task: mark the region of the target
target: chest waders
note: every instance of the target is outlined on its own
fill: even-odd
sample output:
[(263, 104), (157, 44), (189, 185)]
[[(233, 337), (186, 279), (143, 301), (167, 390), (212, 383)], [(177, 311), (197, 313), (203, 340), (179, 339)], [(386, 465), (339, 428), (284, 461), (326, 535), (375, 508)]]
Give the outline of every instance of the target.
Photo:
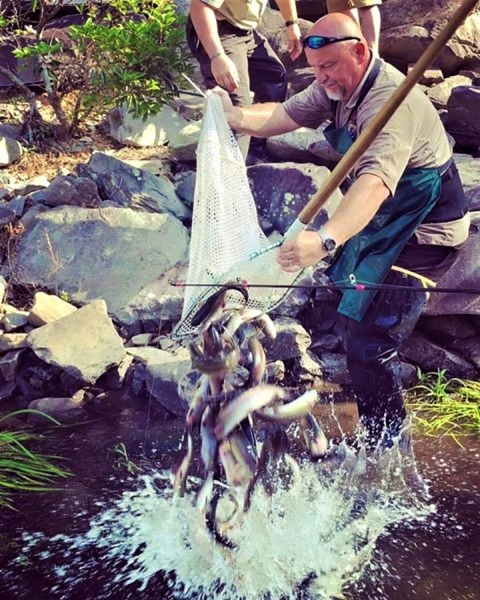
[[(422, 311), (427, 295), (414, 290), (425, 286), (426, 279), (406, 270), (392, 267), (405, 244), (436, 204), (441, 192), (441, 178), (438, 169), (407, 169), (400, 179), (395, 196), (384, 202), (375, 216), (365, 229), (345, 243), (327, 273), (333, 282), (345, 283), (352, 279), (374, 283), (384, 283), (406, 287), (406, 290), (367, 291), (349, 290), (343, 292), (338, 311), (347, 317), (347, 364), (355, 391), (360, 419), (365, 428), (368, 443), (374, 447), (379, 443), (388, 447), (400, 433), (406, 414), (403, 399), (401, 364), (397, 351), (399, 346), (412, 332)], [(325, 137), (338, 152), (345, 154), (355, 140), (355, 125), (350, 121), (373, 84), (381, 65), (377, 59), (360, 92), (359, 97), (344, 126), (337, 128), (333, 123), (325, 131)]]

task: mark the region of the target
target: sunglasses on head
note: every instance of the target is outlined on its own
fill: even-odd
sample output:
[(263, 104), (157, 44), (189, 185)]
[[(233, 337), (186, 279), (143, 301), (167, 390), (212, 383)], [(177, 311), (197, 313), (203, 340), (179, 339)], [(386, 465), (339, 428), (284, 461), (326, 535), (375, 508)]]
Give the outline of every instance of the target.
[(360, 38), (354, 36), (336, 37), (328, 37), (316, 35), (312, 35), (304, 38), (302, 41), (303, 48), (307, 47), (311, 49), (319, 49), (327, 45), (332, 44), (338, 42), (350, 40), (355, 40), (360, 41)]

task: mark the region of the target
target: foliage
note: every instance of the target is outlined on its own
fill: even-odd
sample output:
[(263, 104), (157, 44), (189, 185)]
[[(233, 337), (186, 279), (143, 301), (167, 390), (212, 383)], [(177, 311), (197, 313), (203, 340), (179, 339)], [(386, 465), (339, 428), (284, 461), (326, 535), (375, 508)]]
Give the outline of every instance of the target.
[(124, 443), (119, 443), (112, 449), (116, 456), (115, 468), (119, 470), (125, 469), (131, 474), (137, 473), (139, 471), (139, 467), (132, 461), (128, 455), (128, 453)]
[[(26, 432), (10, 431), (0, 431), (0, 506), (13, 507), (11, 496), (12, 492), (43, 492), (55, 490), (54, 481), (58, 478), (64, 478), (70, 475), (69, 472), (55, 465), (52, 461), (59, 457), (42, 455), (31, 451), (27, 446), (27, 442), (31, 442), (39, 439), (39, 435)], [(58, 425), (59, 423), (47, 415), (38, 411), (28, 409), (11, 413), (0, 419), (0, 423), (8, 419), (23, 413), (36, 413)]]
[(419, 372), (419, 382), (407, 392), (407, 402), (414, 411), (414, 421), (421, 430), (428, 435), (451, 435), (460, 445), (459, 436), (474, 433), (480, 433), (480, 381), (462, 380), (458, 378), (448, 378), (445, 369), (440, 371), (423, 374)]
[[(33, 33), (28, 27), (22, 30), (25, 35), (30, 33), (26, 44), (24, 39), (14, 52), (17, 59), (29, 59), (37, 62), (47, 99), (57, 118), (61, 136), (68, 135), (91, 114), (104, 115), (110, 108), (124, 104), (130, 112), (145, 119), (158, 112), (177, 95), (181, 73), (191, 73), (189, 57), (184, 41), (184, 16), (176, 13), (174, 0), (112, 0), (107, 3), (86, 2), (82, 9), (82, 24), (69, 26), (67, 35), (56, 38), (47, 32), (45, 25), (50, 17), (47, 9), (53, 5), (46, 0), (37, 0), (40, 12), (39, 21)], [(75, 103), (67, 106), (63, 99), (73, 90), (76, 96)], [(57, 9), (64, 3), (60, 0), (54, 5)]]
[(183, 19), (175, 14), (175, 8), (171, 0), (153, 0), (149, 3), (138, 0), (114, 0), (110, 3), (120, 14), (120, 18), (116, 18), (112, 13), (107, 14), (101, 23), (89, 17), (83, 26), (72, 27), (71, 36), (81, 54), (89, 57), (89, 65), (91, 88), (85, 96), (85, 103), (90, 107), (97, 105), (100, 93), (103, 101), (112, 105), (125, 103), (130, 111), (136, 116), (146, 117), (159, 111), (162, 105), (172, 100), (178, 92), (177, 82), (182, 72), (190, 72), (187, 55), (182, 43), (184, 38)]
[(73, 300), (68, 292), (69, 291), (61, 290), (59, 291), (58, 297), (62, 300), (66, 302), (70, 302)]

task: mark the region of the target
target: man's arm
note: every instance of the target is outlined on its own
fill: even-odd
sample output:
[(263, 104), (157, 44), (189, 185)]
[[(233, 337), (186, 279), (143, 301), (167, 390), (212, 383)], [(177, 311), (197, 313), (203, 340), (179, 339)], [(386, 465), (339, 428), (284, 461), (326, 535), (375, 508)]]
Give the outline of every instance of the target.
[(231, 92), (235, 91), (238, 86), (239, 81), (238, 74), (235, 64), (224, 52), (218, 31), (217, 21), (214, 10), (207, 4), (201, 0), (190, 0), (189, 14), (195, 29), (197, 35), (205, 51), (210, 58), (212, 73), (218, 85)]
[[(363, 174), (351, 186), (333, 215), (322, 229), (326, 236), (335, 240), (338, 247), (359, 232), (368, 224), (377, 212), (381, 205), (389, 196), (389, 190), (378, 176), (371, 174)], [(277, 260), (284, 270), (293, 272), (305, 267), (313, 265), (327, 256), (317, 232), (303, 231), (294, 240), (286, 242), (279, 248)]]
[(212, 91), (221, 98), (224, 111), (229, 126), (233, 129), (240, 132), (258, 137), (268, 137), (293, 131), (299, 128), (299, 125), (291, 119), (284, 109), (281, 103), (256, 103), (252, 105), (244, 107), (233, 106), (230, 97), (220, 88), (216, 88)]
[(302, 52), (301, 34), (299, 26), (297, 22), (298, 21), (296, 4), (295, 0), (276, 0), (276, 3), (286, 23), (294, 23), (286, 26), (286, 34), (288, 42), (288, 48), (291, 59), (294, 60), (299, 57)]

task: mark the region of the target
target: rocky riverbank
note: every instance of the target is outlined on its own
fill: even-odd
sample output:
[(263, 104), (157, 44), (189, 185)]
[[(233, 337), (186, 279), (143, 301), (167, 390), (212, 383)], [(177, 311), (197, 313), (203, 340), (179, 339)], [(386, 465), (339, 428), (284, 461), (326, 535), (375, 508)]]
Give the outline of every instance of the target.
[[(91, 407), (107, 402), (110, 394), (126, 399), (155, 398), (164, 417), (184, 416), (192, 383), (188, 341), (172, 341), (170, 332), (182, 315), (183, 289), (171, 284), (186, 278), (196, 173), (196, 156), (203, 102), (200, 97), (186, 93), (149, 123), (136, 121), (119, 109), (104, 122), (112, 146), (102, 143), (94, 154), (97, 124), (76, 140), (62, 166), (62, 153), (51, 154), (55, 173), (44, 156), (44, 176), (27, 177), (18, 166), (30, 160), (16, 136), (14, 123), (4, 133), (2, 180), (0, 222), (3, 249), (1, 269), (0, 404), (3, 410), (35, 406), (63, 421), (84, 420)], [(480, 373), (480, 294), (465, 293), (480, 288), (479, 254), (480, 165), (477, 153), (480, 137), (476, 132), (478, 108), (478, 55), (471, 56), (471, 40), (480, 35), (479, 20), (476, 13), (469, 18), (468, 28), (450, 46), (456, 58), (425, 74), (422, 84), (444, 119), (456, 150), (455, 156), (472, 212), (470, 238), (438, 287), (455, 289), (449, 293), (433, 293), (412, 338), (402, 348), (406, 382), (411, 382), (417, 367), (425, 372), (444, 369), (452, 376), (477, 379)], [(322, 285), (322, 273), (315, 273), (315, 290), (296, 289), (272, 315), (278, 335), (268, 348), (269, 375), (272, 382), (303, 387), (314, 386), (326, 393), (348, 389), (349, 381), (345, 361), (345, 325), (335, 310), (338, 297)], [(320, 128), (271, 138), (267, 145), (273, 161), (248, 166), (247, 174), (262, 225), (269, 236), (282, 235), (317, 188), (322, 185), (338, 157), (332, 156)], [(291, 93), (307, 85), (314, 74), (304, 64), (289, 65)], [(264, 29), (280, 52), (278, 13), (269, 10)], [(397, 0), (385, 3), (385, 52), (395, 24), (390, 10)], [(323, 223), (342, 195), (338, 190), (317, 218), (317, 224)], [(436, 30), (422, 16), (427, 38)], [(443, 20), (449, 9), (441, 3), (436, 9)]]

